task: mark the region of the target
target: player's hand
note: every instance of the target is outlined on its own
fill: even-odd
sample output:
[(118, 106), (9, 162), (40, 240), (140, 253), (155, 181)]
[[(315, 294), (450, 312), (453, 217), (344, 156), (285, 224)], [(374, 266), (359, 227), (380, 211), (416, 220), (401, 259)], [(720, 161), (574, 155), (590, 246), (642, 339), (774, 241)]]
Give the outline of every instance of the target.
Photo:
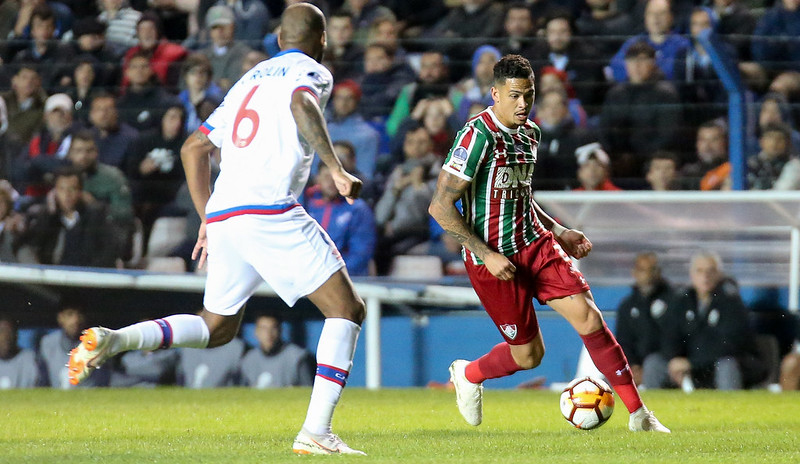
[(554, 237), (557, 241), (567, 253), (569, 255), (577, 259), (580, 259), (588, 255), (592, 249), (592, 244), (588, 239), (581, 231), (573, 229), (567, 229), (559, 236)]
[(353, 204), (360, 194), (362, 186), (362, 181), (350, 174), (343, 169), (337, 171), (331, 170), (332, 177), (339, 193), (346, 199), (349, 204)]
[(485, 266), (490, 273), (501, 280), (508, 281), (514, 279), (516, 268), (506, 256), (500, 253), (494, 252), (489, 252), (483, 259)]
[(198, 233), (198, 238), (196, 243), (192, 252), (192, 260), (198, 259), (197, 269), (202, 269), (206, 262), (207, 258), (207, 244), (206, 227), (206, 223), (207, 222), (203, 221), (200, 226)]

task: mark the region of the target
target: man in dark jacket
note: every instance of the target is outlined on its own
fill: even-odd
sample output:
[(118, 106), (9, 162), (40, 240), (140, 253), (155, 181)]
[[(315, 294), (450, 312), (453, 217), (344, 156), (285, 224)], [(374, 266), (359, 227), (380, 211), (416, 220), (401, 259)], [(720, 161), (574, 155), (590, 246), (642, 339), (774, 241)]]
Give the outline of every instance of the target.
[(668, 304), (673, 294), (670, 284), (662, 277), (657, 255), (651, 252), (637, 254), (631, 274), (635, 282), (630, 293), (621, 303), (617, 310), (616, 327), (616, 337), (627, 356), (636, 384), (652, 388), (661, 388), (668, 384), (667, 361), (660, 352), (663, 329)]
[(715, 253), (706, 251), (696, 253), (691, 260), (690, 272), (691, 286), (677, 294), (667, 311), (668, 319), (662, 350), (669, 361), (668, 368), (671, 379), (686, 391), (691, 391), (695, 387), (728, 390), (745, 388), (762, 380), (766, 373), (765, 367), (759, 365), (752, 353), (754, 348), (753, 337), (749, 324), (749, 312), (742, 300), (735, 282), (723, 276), (720, 257)]

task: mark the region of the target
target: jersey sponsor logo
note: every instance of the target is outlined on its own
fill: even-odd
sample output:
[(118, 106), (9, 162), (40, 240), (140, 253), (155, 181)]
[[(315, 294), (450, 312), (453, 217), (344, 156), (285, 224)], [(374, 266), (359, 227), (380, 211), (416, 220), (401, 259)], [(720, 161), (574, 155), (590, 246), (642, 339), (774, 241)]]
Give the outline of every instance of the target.
[(517, 328), (516, 324), (503, 324), (499, 326), (501, 330), (510, 340), (514, 340), (517, 335)]
[(318, 88), (320, 92), (324, 91), (329, 85), (325, 78), (321, 74), (313, 71), (307, 73), (307, 77), (309, 77), (312, 82), (314, 86)]
[(450, 157), (450, 161), (448, 163), (448, 167), (457, 171), (461, 172), (465, 165), (468, 157), (468, 151), (463, 147), (459, 146), (454, 149)]
[(530, 180), (533, 170), (533, 165), (529, 164), (520, 164), (511, 166), (501, 166), (496, 169), (492, 193), (492, 199), (518, 199), (527, 197), (530, 192)]

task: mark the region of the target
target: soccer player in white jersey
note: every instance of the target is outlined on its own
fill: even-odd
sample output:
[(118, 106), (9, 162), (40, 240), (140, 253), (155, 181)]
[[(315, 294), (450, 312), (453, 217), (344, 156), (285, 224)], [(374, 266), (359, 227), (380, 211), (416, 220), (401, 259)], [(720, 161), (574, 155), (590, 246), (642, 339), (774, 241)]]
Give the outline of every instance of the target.
[[(179, 347), (203, 348), (224, 345), (237, 334), (246, 302), (264, 279), (288, 305), (292, 306), (300, 297), (308, 296), (326, 318), (317, 349), (317, 370), (306, 419), (292, 446), (296, 454), (365, 454), (349, 447), (331, 431), (331, 420), (351, 368), (360, 326), (365, 316), (364, 302), (356, 293), (337, 248), (322, 229), (296, 201), (308, 177), (314, 151), (329, 168), (340, 193), (351, 201), (358, 196), (362, 183), (344, 170), (333, 150), (322, 113), (332, 89), (331, 73), (319, 63), (326, 43), (325, 19), (319, 9), (304, 2), (287, 7), (282, 17), (279, 38), (281, 53), (253, 67), (232, 87), (221, 104), (202, 126), (183, 145), (181, 155), (194, 205), (203, 221), (193, 255), (201, 265), (209, 259), (203, 311), (199, 315), (179, 314), (114, 330), (94, 326), (83, 334), (81, 344), (71, 353), (69, 367), (71, 383), (78, 384), (112, 355), (124, 351)], [(221, 171), (211, 195), (209, 185), (209, 152), (216, 146), (222, 149)]]
[[(536, 298), (566, 318), (579, 334), (598, 369), (605, 375), (630, 413), (629, 428), (633, 431), (669, 432), (644, 405), (635, 385), (624, 353), (604, 322), (584, 278), (568, 257), (582, 258), (591, 251), (591, 244), (582, 232), (560, 226), (534, 202), (531, 184), (541, 131), (528, 117), (534, 100), (534, 75), (528, 60), (518, 55), (507, 55), (495, 64), (491, 93), (494, 104), (468, 121), (458, 135), (441, 171), (429, 210), (442, 228), (462, 244), (467, 273), (476, 292), (504, 340), (476, 361), (455, 360), (450, 368), (459, 410), (468, 423), (477, 426), (482, 422), (482, 382), (538, 366), (544, 354), (544, 346), (532, 300)], [(460, 199), (463, 206), (463, 217), (455, 205)]]

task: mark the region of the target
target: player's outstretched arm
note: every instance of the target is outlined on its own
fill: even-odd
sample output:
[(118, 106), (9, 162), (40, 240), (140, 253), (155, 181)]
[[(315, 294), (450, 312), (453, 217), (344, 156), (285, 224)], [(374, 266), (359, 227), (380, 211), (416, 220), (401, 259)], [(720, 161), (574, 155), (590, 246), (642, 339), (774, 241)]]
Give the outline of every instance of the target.
[(318, 155), (321, 161), (328, 166), (338, 190), (351, 203), (359, 196), (362, 184), (360, 180), (343, 169), (340, 161), (334, 151), (323, 115), (316, 99), (310, 92), (300, 90), (293, 93), (290, 106), (294, 118), (301, 136), (308, 142)]
[(429, 207), (429, 212), (445, 231), (462, 245), (481, 259), (492, 274), (502, 280), (513, 280), (516, 267), (503, 255), (493, 250), (468, 227), (456, 205), (456, 204), (471, 183), (443, 170), (439, 174), (435, 191)]
[(538, 217), (542, 223), (544, 227), (551, 231), (558, 242), (569, 255), (577, 259), (583, 258), (588, 255), (592, 248), (592, 244), (585, 235), (581, 231), (573, 229), (568, 229), (559, 224), (544, 211), (536, 201), (532, 201)]
[(207, 254), (205, 231), (205, 208), (211, 194), (210, 179), (210, 166), (209, 153), (216, 147), (205, 134), (197, 130), (185, 141), (181, 149), (181, 158), (187, 180), (188, 188), (195, 208), (202, 221), (198, 235), (198, 239), (192, 254), (192, 260), (199, 257), (198, 268), (202, 268), (205, 262)]

